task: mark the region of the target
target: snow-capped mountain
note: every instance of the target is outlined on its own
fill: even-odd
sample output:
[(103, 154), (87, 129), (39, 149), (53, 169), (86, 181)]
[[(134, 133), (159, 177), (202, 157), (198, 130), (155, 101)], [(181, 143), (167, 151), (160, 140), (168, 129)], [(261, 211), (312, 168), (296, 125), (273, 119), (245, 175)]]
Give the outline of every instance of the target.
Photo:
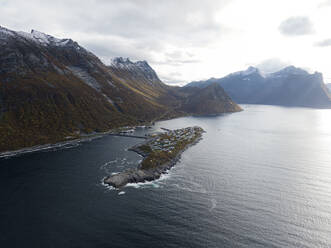
[(185, 86), (197, 87), (202, 88), (214, 83), (219, 83), (221, 79), (223, 81), (224, 81), (236, 79), (238, 80), (251, 81), (256, 81), (263, 77), (262, 73), (258, 70), (260, 69), (250, 66), (245, 70), (232, 73), (231, 73), (226, 76), (222, 78), (215, 78), (213, 77), (207, 80), (197, 81), (190, 82), (190, 83)]
[(133, 62), (128, 58), (116, 57), (111, 60), (111, 64), (109, 66), (110, 69), (115, 70), (119, 73), (124, 74), (128, 74), (128, 73), (133, 77), (137, 79), (138, 78), (146, 83), (159, 85), (161, 82), (156, 73), (152, 68), (147, 62), (148, 61), (141, 61)]
[(247, 67), (249, 68), (243, 71), (240, 71), (229, 74), (228, 77), (235, 76), (240, 76), (245, 77), (256, 74), (260, 74), (261, 76), (261, 74), (258, 68), (256, 68), (252, 66), (249, 66), (251, 67)]
[(104, 131), (121, 126), (134, 125), (152, 121), (162, 118), (169, 118), (191, 114), (212, 113), (234, 112), (241, 109), (220, 89), (212, 101), (201, 109), (196, 106), (182, 108), (183, 104), (199, 94), (200, 89), (191, 91), (183, 88), (169, 86), (162, 83), (155, 72), (146, 61), (131, 62), (129, 59), (115, 58), (109, 66), (102, 63), (99, 58), (70, 39), (60, 39), (34, 30), (29, 33), (13, 31), (0, 26), (0, 151), (11, 150), (29, 146), (62, 141), (68, 138), (76, 138), (82, 133), (88, 133), (96, 131)]
[(257, 68), (251, 67), (244, 71), (232, 73), (225, 77), (217, 79), (213, 78), (208, 80), (189, 83), (187, 86), (200, 87), (206, 87), (213, 83), (217, 83), (222, 86), (232, 99), (238, 103), (257, 104), (285, 105), (288, 106), (301, 106), (319, 108), (331, 108), (331, 102), (330, 95), (324, 83), (322, 74), (317, 72), (311, 74), (304, 70), (293, 66), (289, 66), (276, 72), (265, 75), (261, 74)]
[(306, 71), (300, 68), (298, 68), (294, 66), (288, 66), (281, 70), (273, 73), (266, 74), (265, 76), (268, 78), (273, 78), (286, 77), (295, 75), (299, 75), (306, 76), (310, 74)]
[(40, 32), (36, 30), (31, 30), (31, 32), (29, 33), (21, 31), (13, 31), (8, 29), (1, 26), (0, 27), (0, 39), (10, 38), (8, 37), (19, 39), (25, 39), (29, 41), (35, 42), (37, 44), (45, 46), (59, 46), (74, 45), (72, 44), (79, 45), (70, 39), (59, 39), (47, 34)]

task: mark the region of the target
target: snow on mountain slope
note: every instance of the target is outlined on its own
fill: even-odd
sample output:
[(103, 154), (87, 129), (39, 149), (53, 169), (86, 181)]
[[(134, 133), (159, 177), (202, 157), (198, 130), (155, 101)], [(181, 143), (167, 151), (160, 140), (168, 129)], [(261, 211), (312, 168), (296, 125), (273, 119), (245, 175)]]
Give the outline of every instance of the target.
[[(230, 101), (222, 91), (220, 86), (201, 91), (200, 101), (211, 96), (219, 96), (211, 101), (207, 101), (201, 108), (198, 101), (191, 101), (196, 107), (179, 108), (189, 99), (195, 98), (200, 95), (200, 89), (191, 90), (165, 85), (146, 61), (132, 62), (128, 59), (118, 58), (113, 60), (110, 66), (105, 65), (99, 58), (70, 39), (60, 39), (34, 30), (29, 33), (12, 31), (0, 26), (0, 151), (10, 150), (48, 143), (52, 143), (65, 140), (68, 136), (77, 137), (81, 134), (104, 131), (122, 126), (134, 125), (157, 120), (161, 118), (172, 118), (189, 114), (218, 113), (238, 111), (239, 107)], [(218, 95), (213, 94), (213, 90), (218, 90)]]
[(228, 76), (248, 76), (254, 74), (261, 74), (258, 68), (257, 68), (250, 66), (249, 68), (243, 71), (240, 71), (229, 74)]
[(74, 42), (70, 39), (59, 39), (41, 32), (36, 30), (31, 30), (31, 32), (29, 33), (21, 31), (13, 31), (0, 26), (0, 38), (4, 39), (10, 37), (21, 38), (29, 40), (41, 45), (45, 46), (49, 45), (56, 46), (65, 46), (68, 44)]
[(265, 77), (268, 78), (279, 78), (286, 77), (290, 75), (298, 75), (305, 76), (309, 75), (309, 73), (303, 69), (292, 66), (288, 66), (281, 70), (273, 73), (266, 74)]
[(290, 106), (295, 106), (319, 108), (331, 108), (331, 97), (324, 83), (322, 74), (317, 72), (311, 74), (303, 69), (292, 66), (289, 66), (281, 70), (267, 75), (262, 75), (256, 68), (252, 67), (249, 68), (245, 71), (236, 72), (222, 78), (203, 81), (193, 82), (186, 86), (191, 86), (203, 88), (215, 82), (222, 86), (232, 99), (238, 103), (249, 104), (264, 104)]
[(158, 77), (156, 73), (150, 66), (146, 61), (141, 61), (133, 62), (128, 58), (116, 57), (111, 60), (111, 64), (108, 66), (113, 70), (115, 70), (120, 71), (122, 76), (127, 76), (124, 74), (128, 73), (132, 76), (141, 80), (153, 86), (153, 85), (157, 85), (161, 83), (161, 81)]

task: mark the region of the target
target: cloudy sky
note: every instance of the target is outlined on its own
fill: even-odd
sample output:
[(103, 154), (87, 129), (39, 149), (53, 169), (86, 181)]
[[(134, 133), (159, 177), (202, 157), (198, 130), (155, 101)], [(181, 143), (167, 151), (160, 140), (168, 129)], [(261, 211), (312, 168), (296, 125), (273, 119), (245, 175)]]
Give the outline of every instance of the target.
[(250, 65), (259, 67), (263, 72), (272, 72), (290, 64), (307, 69), (312, 72), (319, 71), (323, 73), (326, 82), (331, 83), (331, 0), (188, 0), (59, 0), (55, 1), (39, 0), (0, 0), (0, 25), (14, 30), (27, 31), (34, 29), (62, 38), (72, 38), (100, 57), (107, 64), (111, 58), (117, 56), (129, 57), (133, 60), (147, 60), (167, 84), (179, 84), (214, 77), (221, 77), (232, 72), (245, 69)]

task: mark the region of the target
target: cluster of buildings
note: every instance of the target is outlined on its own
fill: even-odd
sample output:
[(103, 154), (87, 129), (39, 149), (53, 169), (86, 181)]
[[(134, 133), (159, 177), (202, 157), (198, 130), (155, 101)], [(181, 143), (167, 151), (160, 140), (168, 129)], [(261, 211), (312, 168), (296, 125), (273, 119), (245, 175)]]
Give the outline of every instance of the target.
[(182, 142), (180, 141), (186, 142), (191, 140), (196, 137), (197, 133), (202, 131), (203, 130), (199, 127), (186, 127), (188, 128), (184, 128), (175, 130), (170, 130), (167, 132), (160, 135), (156, 138), (150, 143), (150, 146), (153, 151), (164, 151), (169, 152), (171, 153), (175, 148), (178, 142)]

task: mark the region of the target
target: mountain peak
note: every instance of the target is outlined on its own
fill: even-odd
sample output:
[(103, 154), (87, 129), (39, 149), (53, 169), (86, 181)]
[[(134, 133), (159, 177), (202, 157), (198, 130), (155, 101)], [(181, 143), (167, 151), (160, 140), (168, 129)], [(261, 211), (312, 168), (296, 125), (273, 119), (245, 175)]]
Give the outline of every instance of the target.
[(15, 38), (19, 39), (23, 39), (34, 42), (40, 45), (47, 46), (63, 46), (72, 45), (76, 47), (80, 46), (75, 42), (70, 39), (60, 39), (39, 31), (32, 29), (30, 33), (21, 31), (13, 31), (2, 26), (0, 26), (0, 38), (3, 39)]
[(308, 72), (306, 70), (296, 67), (292, 65), (287, 67), (286, 67), (278, 72), (282, 72), (290, 74), (308, 74)]
[(292, 65), (290, 66), (288, 66), (276, 72), (265, 75), (268, 77), (286, 77), (290, 75), (309, 75), (309, 74), (306, 70), (296, 67)]
[(32, 38), (33, 38), (42, 44), (47, 44), (47, 45), (51, 43), (52, 41), (56, 42), (60, 42), (61, 40), (54, 37), (46, 34), (36, 30), (34, 30), (32, 28), (31, 33)]
[(30, 35), (33, 40), (38, 42), (43, 45), (63, 46), (70, 44), (74, 44), (75, 42), (70, 39), (62, 39), (56, 38), (52, 36), (42, 32), (32, 29)]
[(260, 73), (259, 69), (255, 67), (251, 66), (249, 66), (248, 69), (242, 72), (242, 75), (248, 75), (256, 73)]
[(131, 72), (135, 73), (135, 76), (138, 77), (144, 78), (148, 83), (161, 82), (156, 73), (153, 69), (148, 63), (147, 61), (143, 60), (144, 61), (139, 61), (133, 62), (128, 58), (118, 57), (114, 57), (111, 61), (110, 67), (119, 70)]
[(136, 67), (143, 69), (152, 69), (146, 60), (139, 61), (133, 62), (128, 57), (126, 58), (120, 57), (116, 57), (111, 60), (111, 66), (118, 68), (124, 68), (126, 67), (127, 69), (131, 68), (129, 69), (138, 68)]
[(249, 66), (246, 70), (242, 71), (235, 72), (228, 75), (229, 76), (249, 76), (254, 74), (258, 74), (261, 75), (261, 74), (258, 68), (251, 66)]
[(133, 64), (133, 63), (128, 57), (126, 58), (120, 57), (116, 57), (112, 59), (111, 60), (111, 65), (115, 66), (116, 67), (120, 67), (124, 65)]
[(16, 33), (15, 32), (8, 29), (2, 26), (0, 26), (0, 38), (3, 38), (8, 36), (12, 36)]
[(150, 67), (147, 61), (145, 60), (141, 60), (143, 61), (139, 61), (135, 62), (136, 65), (141, 66), (146, 66)]

